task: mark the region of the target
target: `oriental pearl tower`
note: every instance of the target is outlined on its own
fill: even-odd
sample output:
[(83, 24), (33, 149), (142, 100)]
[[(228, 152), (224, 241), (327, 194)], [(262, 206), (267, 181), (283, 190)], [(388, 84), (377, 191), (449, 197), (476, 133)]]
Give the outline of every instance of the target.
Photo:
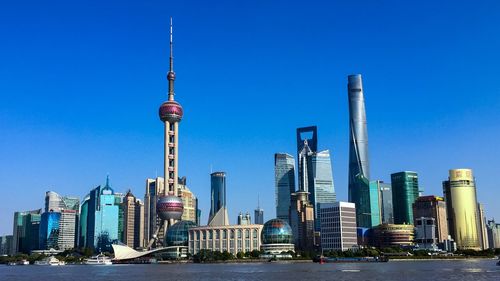
[[(165, 185), (164, 192), (157, 201), (156, 208), (160, 221), (157, 229), (153, 237), (148, 246), (149, 249), (158, 238), (159, 234), (165, 235), (167, 227), (171, 226), (177, 221), (181, 220), (183, 212), (183, 204), (182, 200), (179, 196), (177, 187), (178, 183), (178, 127), (183, 115), (183, 110), (180, 104), (174, 100), (174, 87), (175, 73), (173, 69), (173, 52), (172, 29), (172, 18), (170, 18), (170, 49), (169, 70), (167, 74), (168, 84), (168, 100), (162, 103), (159, 109), (159, 115), (160, 119), (164, 124), (164, 173)], [(163, 238), (156, 241), (162, 243)]]

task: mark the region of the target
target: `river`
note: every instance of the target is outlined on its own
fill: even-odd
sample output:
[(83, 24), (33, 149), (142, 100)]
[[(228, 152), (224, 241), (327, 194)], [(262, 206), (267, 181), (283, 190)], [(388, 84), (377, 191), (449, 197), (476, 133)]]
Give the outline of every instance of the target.
[(500, 281), (500, 268), (494, 260), (472, 260), (446, 261), (426, 260), (424, 261), (391, 261), (387, 263), (333, 263), (320, 265), (316, 263), (254, 263), (232, 264), (166, 264), (98, 266), (78, 265), (54, 266), (0, 266), (0, 281), (7, 281), (28, 280), (51, 281), (68, 280), (72, 281), (89, 280), (108, 280), (127, 281), (146, 280), (150, 281), (163, 280), (282, 280), (292, 281), (299, 280), (353, 280), (357, 281), (370, 280), (388, 281), (393, 280), (409, 281), (414, 280), (450, 281), (459, 280), (472, 280), (476, 281), (487, 280)]

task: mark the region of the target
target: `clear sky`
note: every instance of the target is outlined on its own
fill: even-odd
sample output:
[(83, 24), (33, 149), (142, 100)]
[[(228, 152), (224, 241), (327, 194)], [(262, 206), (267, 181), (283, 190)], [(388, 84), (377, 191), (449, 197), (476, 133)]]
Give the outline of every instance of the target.
[(3, 3), (0, 12), (0, 187), (2, 194), (0, 209), (0, 235), (12, 233), (13, 212), (43, 207), (44, 191), (52, 190), (64, 195), (84, 196), (91, 188), (104, 183), (108, 172), (115, 191), (124, 192), (129, 188), (140, 198), (144, 197), (146, 177), (155, 177), (162, 169), (163, 128), (158, 116), (158, 106), (167, 98), (168, 44), (168, 24), (170, 15), (174, 17), (176, 99), (183, 105), (185, 114), (180, 126), (180, 176), (187, 176), (189, 187), (199, 198), (205, 224), (209, 213), (210, 169), (226, 171), (229, 215), (232, 222), (240, 211), (254, 211), (259, 193), (266, 220), (275, 216), (273, 154), (280, 151), (295, 155), (295, 129), (301, 126), (318, 125), (319, 149), (331, 149), (337, 199), (347, 200), (348, 133), (347, 74), (362, 73), (365, 92), (372, 178), (389, 181), (391, 173), (404, 170), (417, 170), (424, 194), (442, 195), (442, 181), (447, 179), (449, 168), (473, 168), (476, 177), (478, 198), (485, 206), (487, 217), (500, 219), (499, 192), (500, 86), (500, 1), (420, 1), (410, 4), (404, 1), (257, 1), (11, 1)]

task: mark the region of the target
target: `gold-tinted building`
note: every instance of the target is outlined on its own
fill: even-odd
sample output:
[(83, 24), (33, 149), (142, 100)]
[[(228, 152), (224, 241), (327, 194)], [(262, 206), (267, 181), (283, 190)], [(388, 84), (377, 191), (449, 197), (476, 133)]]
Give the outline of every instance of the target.
[(449, 232), (453, 239), (456, 241), (458, 249), (464, 249), (481, 250), (480, 235), (478, 227), (478, 214), (475, 181), (471, 169), (453, 169), (449, 171), (449, 180), (443, 182), (443, 190), (447, 208)]

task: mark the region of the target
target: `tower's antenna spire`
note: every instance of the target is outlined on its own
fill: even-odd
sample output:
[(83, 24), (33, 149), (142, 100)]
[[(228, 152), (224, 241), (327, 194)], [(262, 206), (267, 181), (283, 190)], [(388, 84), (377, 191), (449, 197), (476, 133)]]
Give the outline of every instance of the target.
[(173, 21), (171, 16), (170, 19), (170, 67), (169, 71), (172, 72), (173, 72)]
[(257, 209), (260, 209), (260, 194), (258, 194), (258, 204)]
[(169, 86), (168, 99), (170, 100), (174, 100), (174, 86), (175, 74), (173, 68), (173, 21), (171, 16), (170, 18), (170, 48), (169, 67), (169, 71), (167, 75), (167, 78), (169, 82)]

